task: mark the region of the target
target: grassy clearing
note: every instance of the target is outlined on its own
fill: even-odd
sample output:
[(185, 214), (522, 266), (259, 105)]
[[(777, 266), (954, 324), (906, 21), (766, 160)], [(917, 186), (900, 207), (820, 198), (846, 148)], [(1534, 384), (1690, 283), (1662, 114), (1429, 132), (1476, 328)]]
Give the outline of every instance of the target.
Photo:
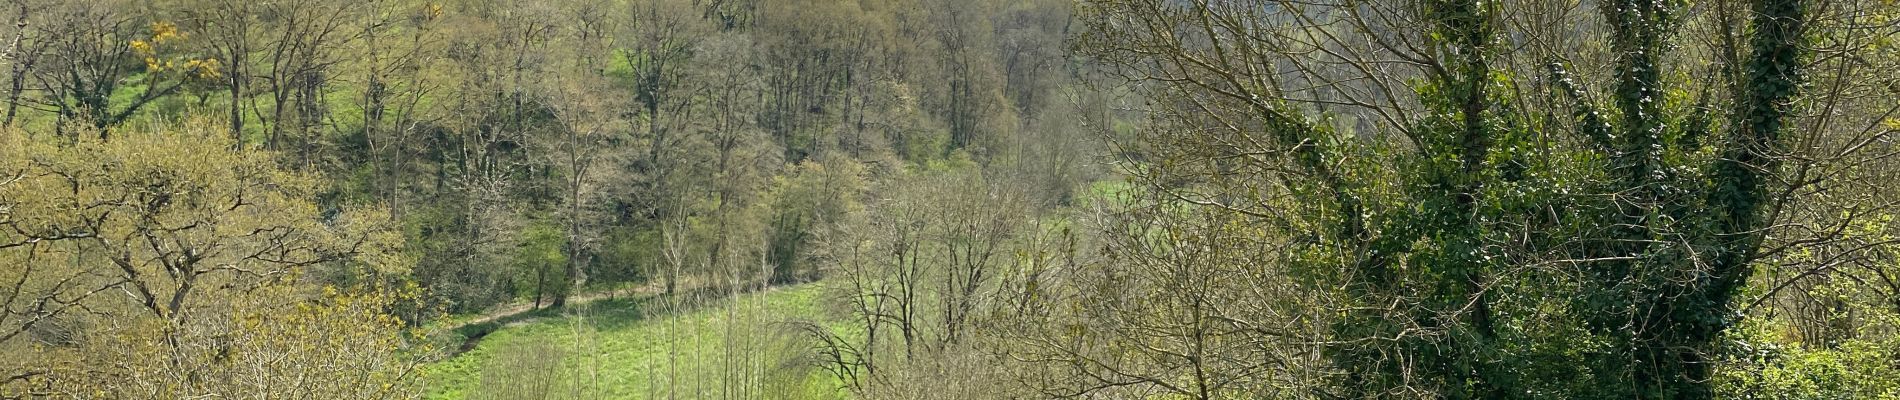
[(825, 399), (846, 398), (834, 377), (811, 365), (806, 357), (812, 344), (784, 321), (821, 315), (821, 285), (808, 283), (691, 304), (674, 304), (657, 297), (595, 301), (557, 315), (550, 313), (537, 318), (506, 321), (467, 352), (425, 368), (424, 377), (430, 386), (428, 399), (576, 399), (693, 398)]

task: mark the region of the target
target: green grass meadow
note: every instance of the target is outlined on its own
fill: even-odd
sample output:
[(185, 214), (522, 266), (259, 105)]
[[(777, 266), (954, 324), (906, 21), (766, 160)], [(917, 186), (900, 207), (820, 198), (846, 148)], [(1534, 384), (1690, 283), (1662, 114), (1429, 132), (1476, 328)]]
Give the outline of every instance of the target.
[(622, 399), (679, 398), (822, 399), (847, 398), (836, 378), (807, 359), (812, 341), (787, 323), (789, 318), (822, 315), (822, 285), (804, 284), (730, 296), (699, 296), (716, 300), (671, 302), (661, 297), (603, 300), (580, 305), (560, 313), (546, 312), (502, 324), (465, 352), (424, 368), (428, 399)]

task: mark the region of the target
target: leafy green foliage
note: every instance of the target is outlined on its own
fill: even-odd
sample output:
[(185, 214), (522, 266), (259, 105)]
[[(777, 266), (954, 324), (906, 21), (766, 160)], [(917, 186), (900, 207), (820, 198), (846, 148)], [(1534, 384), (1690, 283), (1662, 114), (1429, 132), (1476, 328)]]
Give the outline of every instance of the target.
[(546, 222), (537, 221), (523, 230), (519, 247), (512, 260), (517, 272), (512, 281), (528, 284), (516, 288), (515, 296), (533, 298), (536, 304), (541, 304), (543, 298), (565, 294), (568, 290), (569, 282), (559, 278), (567, 260), (564, 250), (568, 243), (559, 226)]
[(1892, 338), (1851, 341), (1827, 348), (1810, 349), (1799, 345), (1788, 345), (1777, 337), (1768, 324), (1751, 323), (1730, 331), (1728, 337), (1731, 354), (1717, 374), (1716, 390), (1722, 398), (1745, 399), (1900, 399), (1900, 383), (1893, 373), (1893, 362), (1900, 349)]

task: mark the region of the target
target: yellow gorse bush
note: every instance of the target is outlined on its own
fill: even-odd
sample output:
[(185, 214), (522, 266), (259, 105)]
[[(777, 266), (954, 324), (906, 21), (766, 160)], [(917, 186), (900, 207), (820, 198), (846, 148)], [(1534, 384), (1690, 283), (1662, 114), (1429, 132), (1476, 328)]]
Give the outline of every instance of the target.
[(195, 58), (188, 55), (175, 54), (181, 51), (171, 44), (183, 42), (187, 39), (187, 35), (178, 29), (175, 24), (165, 21), (151, 23), (151, 34), (149, 38), (132, 40), (127, 44), (133, 54), (141, 58), (145, 65), (148, 73), (161, 73), (170, 72), (179, 74), (184, 77), (208, 80), (221, 78), (223, 64), (215, 58)]

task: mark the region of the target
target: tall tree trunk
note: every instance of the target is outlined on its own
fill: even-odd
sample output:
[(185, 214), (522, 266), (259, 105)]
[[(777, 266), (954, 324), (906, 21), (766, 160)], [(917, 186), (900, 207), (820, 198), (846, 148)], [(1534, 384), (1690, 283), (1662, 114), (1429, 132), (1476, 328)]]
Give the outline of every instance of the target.
[(15, 26), (16, 32), (14, 36), (10, 41), (4, 53), (0, 53), (0, 63), (4, 63), (11, 72), (10, 84), (7, 93), (7, 104), (4, 121), (0, 121), (0, 127), (11, 127), (15, 118), (25, 81), (26, 73), (30, 69), (32, 64), (31, 60), (38, 57), (28, 57), (28, 62), (18, 62), (20, 48), (29, 26), (29, 10), (25, 2), (20, 2)]

